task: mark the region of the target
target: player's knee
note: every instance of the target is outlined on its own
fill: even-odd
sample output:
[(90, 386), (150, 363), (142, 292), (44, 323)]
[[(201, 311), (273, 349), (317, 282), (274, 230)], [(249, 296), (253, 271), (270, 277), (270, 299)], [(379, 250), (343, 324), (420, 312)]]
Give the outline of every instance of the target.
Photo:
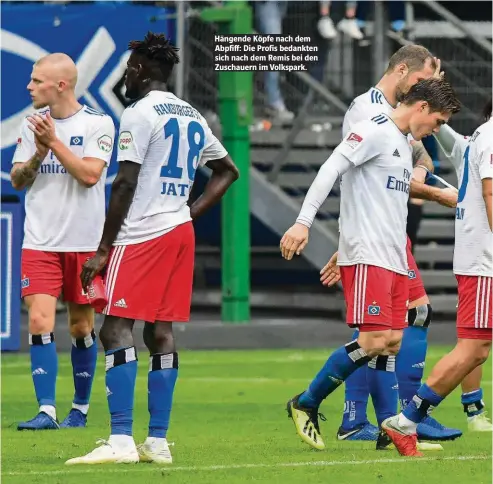
[(390, 331), (381, 331), (377, 332), (369, 332), (371, 333), (360, 332), (360, 335), (358, 337), (358, 342), (362, 349), (363, 348), (367, 355), (372, 358), (379, 355), (384, 354), (388, 347), (390, 340)]
[(432, 319), (432, 308), (430, 304), (424, 304), (408, 310), (408, 325), (411, 326), (427, 328), (430, 324)]
[(29, 312), (29, 330), (30, 334), (35, 335), (46, 334), (52, 332), (54, 329), (55, 322), (54, 321), (54, 315), (40, 308), (32, 308)]
[(69, 330), (72, 338), (83, 338), (91, 334), (94, 326), (94, 310), (88, 305), (80, 305), (72, 303), (69, 303)]
[(76, 339), (81, 338), (88, 336), (91, 332), (93, 328), (93, 324), (92, 320), (90, 320), (83, 318), (74, 319), (70, 318), (69, 325), (69, 330), (72, 337)]
[(476, 350), (473, 354), (473, 356), (475, 360), (476, 366), (479, 366), (486, 362), (489, 356), (491, 348), (491, 342), (489, 341), (480, 341), (476, 346)]
[(464, 363), (466, 362), (470, 364), (472, 368), (482, 365), (488, 358), (491, 349), (492, 343), (491, 341), (484, 340), (463, 339), (459, 340), (456, 348), (459, 350), (462, 359)]
[(386, 350), (386, 354), (391, 355), (397, 355), (400, 349), (402, 341), (403, 334), (403, 330), (392, 330), (389, 340), (388, 345)]
[(126, 348), (134, 345), (132, 330), (134, 321), (132, 320), (110, 316), (106, 316), (99, 333), (99, 337), (105, 351), (121, 348)]
[(146, 323), (143, 331), (144, 342), (149, 350), (150, 354), (163, 353), (170, 353), (175, 352), (175, 346), (172, 328), (172, 323), (160, 322), (156, 323)]

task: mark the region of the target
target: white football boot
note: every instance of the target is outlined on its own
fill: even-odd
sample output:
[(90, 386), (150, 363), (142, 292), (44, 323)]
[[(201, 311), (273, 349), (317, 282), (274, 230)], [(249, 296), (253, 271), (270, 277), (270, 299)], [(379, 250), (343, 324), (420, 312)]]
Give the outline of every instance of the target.
[(141, 462), (152, 462), (158, 464), (172, 464), (172, 456), (166, 438), (160, 438), (148, 437), (145, 442), (137, 447), (138, 452)]
[(139, 463), (139, 454), (132, 438), (133, 445), (120, 446), (102, 439), (96, 442), (98, 446), (91, 452), (83, 456), (70, 459), (64, 464), (69, 465), (73, 465), (84, 464), (88, 465), (95, 464), (102, 464), (109, 463), (124, 464)]
[(493, 425), (490, 419), (486, 417), (486, 412), (471, 417), (467, 417), (469, 431), (476, 432), (493, 432)]

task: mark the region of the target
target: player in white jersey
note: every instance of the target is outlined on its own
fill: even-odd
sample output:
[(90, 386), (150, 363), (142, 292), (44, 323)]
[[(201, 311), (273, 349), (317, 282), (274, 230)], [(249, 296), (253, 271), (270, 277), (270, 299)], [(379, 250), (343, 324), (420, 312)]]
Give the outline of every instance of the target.
[[(194, 108), (168, 91), (166, 85), (174, 65), (180, 61), (176, 50), (163, 35), (149, 32), (143, 41), (132, 41), (125, 83), (128, 97), (137, 101), (126, 109), (122, 117), (118, 146), (119, 171), (114, 183), (107, 217), (101, 241), (95, 257), (86, 263), (81, 276), (84, 286), (108, 263), (106, 278), (109, 300), (100, 334), (106, 355), (106, 389), (111, 417), (111, 435), (108, 441), (87, 455), (69, 460), (66, 464), (121, 463), (142, 461), (169, 464), (172, 460), (166, 438), (178, 368), (178, 357), (172, 331), (172, 321), (185, 322), (189, 320), (194, 261), (194, 232), (192, 222), (218, 201), (239, 175), (237, 169), (225, 149), (212, 133), (203, 116)], [(132, 434), (133, 405), (137, 364), (132, 330), (135, 319), (144, 320), (144, 342), (149, 350), (148, 405), (150, 416), (148, 438), (137, 450)], [(189, 207), (189, 194), (198, 168), (205, 165), (212, 169), (212, 174), (203, 194)]]
[[(96, 364), (97, 350), (94, 331), (94, 312), (82, 287), (79, 276), (84, 261), (95, 253), (102, 232), (105, 213), (105, 197), (104, 192), (106, 169), (111, 157), (114, 137), (114, 125), (111, 118), (79, 103), (75, 94), (77, 72), (75, 64), (67, 55), (58, 53), (45, 56), (34, 64), (30, 82), (27, 87), (37, 112), (23, 121), (11, 172), (12, 186), (19, 190), (26, 188), (24, 237), (22, 249), (22, 294), (29, 311), (29, 337), (32, 375), (39, 408), (38, 416), (17, 426), (19, 430), (57, 429), (61, 427), (85, 427), (89, 402)], [(59, 426), (56, 414), (55, 390), (58, 364), (54, 336), (55, 314), (57, 299), (62, 291), (65, 300), (68, 304), (69, 324), (73, 345), (71, 354), (75, 392), (72, 410)]]
[[(407, 251), (409, 286), (408, 326), (404, 331), (402, 344), (398, 356), (382, 355), (372, 364), (355, 372), (345, 383), (345, 402), (342, 422), (337, 434), (337, 440), (377, 440), (376, 450), (384, 450), (390, 442), (386, 434), (370, 423), (367, 416), (368, 398), (371, 394), (378, 425), (386, 418), (397, 412), (398, 399), (404, 408), (420, 386), (427, 352), (427, 335), (432, 316), (432, 308), (411, 249), (411, 243), (408, 237)], [(442, 77), (440, 59), (435, 59), (425, 47), (418, 45), (407, 45), (396, 51), (390, 59), (386, 72), (376, 86), (354, 99), (345, 115), (343, 125), (343, 136), (347, 135), (357, 122), (384, 113), (390, 115), (410, 87), (424, 79)], [(455, 207), (457, 200), (456, 192), (448, 188), (442, 189), (425, 185), (425, 171), (415, 168), (410, 185), (410, 197), (437, 201), (444, 206)], [(445, 427), (431, 417), (419, 425), (418, 432), (419, 440), (451, 440), (463, 435), (460, 430)], [(411, 140), (414, 166), (433, 171), (433, 163), (420, 141)], [(340, 279), (336, 253), (322, 270), (322, 279), (324, 283), (333, 274), (330, 286)], [(341, 193), (343, 193), (346, 182), (344, 175), (341, 180)], [(356, 329), (353, 339), (358, 337)]]
[(490, 353), (492, 338), (492, 319), (493, 249), (492, 218), (493, 138), (493, 121), (490, 119), (478, 128), (470, 139), (464, 154), (464, 160), (459, 170), (459, 193), (455, 225), (454, 270), (458, 283), (457, 343), (454, 349), (440, 360), (433, 369), (426, 383), (422, 385), (407, 407), (398, 415), (391, 417), (383, 422), (382, 426), (394, 443), (401, 455), (417, 455), (415, 447), (416, 437), (416, 426), (455, 389), (468, 374), (486, 361)]
[[(468, 430), (478, 432), (489, 432), (493, 431), (493, 426), (490, 420), (486, 417), (485, 404), (483, 400), (483, 391), (481, 387), (482, 373), (482, 365), (475, 368), (470, 374), (466, 376), (461, 384), (462, 390), (461, 400), (464, 411), (467, 416)], [(468, 146), (469, 137), (457, 133), (449, 126), (444, 126), (435, 136), (441, 149), (454, 166), (458, 179), (463, 179), (462, 174), (464, 170), (465, 152)], [(491, 118), (492, 105), (490, 100), (485, 107), (483, 115), (486, 122)], [(461, 213), (456, 210), (456, 216)]]
[(412, 170), (412, 153), (406, 136), (410, 133), (416, 141), (438, 130), (460, 106), (449, 84), (440, 79), (422, 80), (412, 87), (391, 115), (380, 114), (367, 121), (358, 122), (321, 168), (309, 190), (296, 223), (285, 234), (280, 243), (283, 256), (289, 260), (296, 254), (300, 254), (308, 242), (309, 229), (320, 206), (325, 200), (338, 176), (344, 175), (344, 190), (341, 196), (341, 213), (338, 263), (341, 267), (341, 276), (347, 308), (347, 325), (360, 330), (357, 338), (334, 352), (306, 391), (288, 401), (288, 413), (293, 420), (298, 434), (305, 442), (318, 449), (324, 448), (318, 424), (318, 409), (322, 401), (359, 367), (383, 354), (395, 355), (398, 351), (406, 321), (408, 294), (408, 268), (406, 250), (406, 230), (407, 208)]

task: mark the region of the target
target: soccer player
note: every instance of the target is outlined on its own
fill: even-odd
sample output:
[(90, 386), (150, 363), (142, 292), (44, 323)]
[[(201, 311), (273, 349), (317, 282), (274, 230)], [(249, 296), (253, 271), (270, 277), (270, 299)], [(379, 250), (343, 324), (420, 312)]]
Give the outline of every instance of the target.
[[(96, 365), (97, 349), (94, 331), (94, 312), (82, 287), (79, 277), (83, 262), (96, 250), (103, 228), (105, 208), (104, 190), (107, 165), (110, 161), (115, 131), (112, 118), (79, 103), (75, 94), (77, 75), (76, 66), (70, 57), (60, 52), (42, 57), (34, 65), (28, 88), (36, 113), (23, 121), (11, 172), (12, 186), (18, 190), (27, 189), (25, 204), (26, 213), (21, 267), (22, 277), (22, 295), (29, 311), (29, 337), (32, 377), (40, 412), (31, 420), (19, 423), (18, 430), (37, 430), (85, 426)], [(69, 328), (73, 344), (71, 354), (75, 392), (72, 408), (60, 426), (57, 421), (55, 395), (58, 362), (54, 334), (55, 316), (57, 299), (62, 290), (68, 309)]]
[(440, 360), (435, 366), (425, 384), (423, 384), (407, 406), (400, 414), (387, 419), (382, 423), (382, 427), (392, 440), (401, 455), (414, 456), (422, 455), (416, 448), (416, 426), (435, 408), (476, 368), (484, 363), (488, 357), (491, 348), (493, 319), (491, 303), (492, 299), (493, 265), (492, 204), (493, 152), (493, 122), (491, 118), (476, 130), (470, 139), (464, 154), (462, 165), (458, 167), (459, 177), (459, 193), (456, 211), (454, 261), (454, 272), (458, 282), (457, 343), (454, 349)]
[[(346, 380), (343, 420), (337, 434), (338, 440), (377, 440), (377, 449), (384, 449), (389, 442), (384, 432), (379, 433), (378, 428), (370, 424), (367, 417), (367, 406), (369, 394), (371, 394), (378, 424), (396, 412), (398, 399), (404, 407), (419, 387), (424, 369), (424, 364), (427, 347), (427, 333), (433, 312), (408, 241), (407, 249), (409, 284), (409, 326), (405, 328), (400, 350), (397, 358), (393, 355), (382, 355), (374, 364), (357, 370)], [(356, 122), (384, 113), (391, 114), (395, 107), (412, 85), (421, 80), (433, 77), (439, 78), (443, 75), (440, 71), (440, 61), (434, 58), (425, 47), (418, 45), (410, 45), (401, 48), (390, 58), (387, 70), (377, 85), (355, 99), (345, 115), (343, 127), (343, 136), (347, 135)], [(458, 195), (452, 190), (428, 186), (424, 184), (426, 172), (419, 169), (414, 169), (409, 193), (413, 197), (436, 201), (444, 206), (455, 207)], [(434, 419), (429, 418), (419, 426), (418, 433), (420, 438), (430, 440), (443, 440), (461, 436), (461, 430), (445, 428)], [(414, 166), (425, 166), (428, 170), (433, 171), (433, 163), (420, 141), (412, 140)], [(336, 270), (337, 255), (330, 262)], [(344, 176), (341, 181), (341, 194), (345, 187)], [(357, 329), (352, 337), (357, 339)]]
[[(493, 426), (490, 420), (486, 417), (485, 406), (483, 399), (483, 391), (481, 387), (482, 371), (482, 366), (478, 366), (468, 375), (464, 379), (461, 384), (462, 390), (461, 402), (468, 421), (468, 430), (476, 432), (489, 432), (493, 431)], [(469, 137), (464, 136), (455, 132), (450, 126), (446, 125), (435, 136), (441, 149), (454, 166), (459, 180), (465, 151), (467, 149)], [(486, 122), (491, 118), (492, 106), (492, 99), (486, 104), (483, 114), (484, 121)]]
[[(85, 264), (81, 277), (84, 287), (107, 263), (106, 282), (109, 300), (100, 334), (106, 356), (106, 390), (111, 418), (111, 435), (109, 440), (85, 456), (68, 460), (67, 464), (125, 463), (143, 461), (167, 464), (173, 461), (166, 438), (179, 363), (172, 330), (172, 322), (185, 322), (189, 320), (194, 264), (194, 232), (192, 222), (220, 200), (230, 186), (239, 176), (237, 169), (222, 145), (212, 133), (202, 115), (190, 105), (167, 91), (167, 83), (173, 68), (180, 60), (177, 51), (163, 35), (149, 32), (143, 41), (132, 41), (125, 83), (127, 97), (137, 101), (124, 111), (121, 122), (118, 146), (119, 171), (113, 183), (109, 208), (100, 245), (95, 256)], [(137, 369), (137, 356), (132, 334), (135, 319), (144, 320), (144, 341), (149, 351), (148, 396), (149, 432), (146, 440), (137, 450), (132, 433), (134, 393)], [(212, 174), (203, 194), (189, 207), (187, 203), (197, 168), (204, 165), (212, 169)]]
[[(360, 330), (357, 338), (334, 352), (305, 392), (288, 401), (288, 411), (301, 438), (310, 445), (318, 449), (325, 448), (318, 425), (318, 409), (322, 401), (359, 367), (368, 364), (379, 368), (381, 360), (390, 366), (389, 360), (377, 357), (395, 355), (398, 351), (406, 321), (408, 293), (408, 267), (406, 249), (406, 218), (412, 171), (412, 151), (406, 136), (410, 133), (416, 141), (438, 130), (460, 106), (450, 85), (441, 79), (428, 79), (415, 84), (403, 97), (400, 104), (390, 115), (382, 114), (355, 124), (349, 133), (321, 168), (308, 192), (296, 223), (285, 233), (280, 244), (283, 257), (289, 260), (296, 254), (300, 254), (308, 242), (309, 229), (320, 206), (325, 200), (338, 176), (344, 175), (341, 202), (340, 235), (338, 257), (347, 309), (347, 324)], [(384, 400), (389, 395), (382, 394)]]

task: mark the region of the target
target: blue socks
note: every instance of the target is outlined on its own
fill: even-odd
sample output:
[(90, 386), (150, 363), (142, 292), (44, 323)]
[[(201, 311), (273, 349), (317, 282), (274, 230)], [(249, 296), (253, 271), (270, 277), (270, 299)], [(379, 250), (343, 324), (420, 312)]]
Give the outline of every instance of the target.
[(463, 406), (464, 410), (468, 417), (471, 417), (483, 413), (484, 411), (483, 392), (481, 388), (480, 389), (467, 393), (463, 393), (461, 396), (461, 402)]
[(37, 400), (39, 405), (47, 405), (55, 407), (55, 392), (58, 367), (58, 357), (56, 351), (56, 346), (53, 333), (48, 333), (39, 335), (29, 335), (32, 376)]
[(149, 437), (161, 438), (165, 438), (168, 430), (174, 390), (178, 374), (178, 352), (166, 354), (159, 354), (151, 355), (150, 359), (148, 379), (148, 408), (150, 416), (149, 427)]
[(364, 350), (359, 346), (358, 342), (354, 340), (334, 351), (311, 383), (307, 391), (302, 394), (299, 399), (299, 404), (303, 407), (314, 408), (318, 408), (323, 400), (331, 393), (358, 368), (368, 362), (369, 358)]
[(130, 347), (106, 351), (105, 355), (106, 365), (106, 391), (111, 419), (111, 435), (132, 435), (133, 413), (135, 386), (137, 371), (137, 357), (135, 347)]
[(72, 343), (71, 356), (75, 391), (73, 403), (79, 406), (84, 405), (88, 405), (95, 373), (98, 350), (96, 340), (96, 336), (94, 330), (91, 334), (81, 338), (72, 338)]
[(415, 396), (411, 400), (402, 412), (403, 415), (408, 419), (417, 424), (426, 418), (431, 411), (441, 403), (444, 398), (435, 393), (432, 389), (425, 384), (423, 384), (420, 388)]
[(427, 338), (428, 328), (420, 326), (410, 326), (404, 329), (402, 341), (400, 350), (396, 358), (396, 369), (397, 379), (399, 386), (399, 396), (401, 408), (403, 410), (420, 388), (424, 369), (428, 343)]
[(368, 386), (372, 399), (379, 427), (385, 419), (397, 414), (398, 398), (398, 387), (395, 369), (395, 356), (380, 355), (374, 358), (368, 363), (367, 372), (367, 378)]
[[(352, 373), (345, 381), (345, 401), (343, 419), (341, 427), (346, 430), (350, 430), (359, 427), (368, 423), (367, 414), (367, 408), (369, 393), (367, 379), (367, 369), (363, 366)], [(357, 329), (352, 337), (354, 340), (358, 338), (359, 331)]]

